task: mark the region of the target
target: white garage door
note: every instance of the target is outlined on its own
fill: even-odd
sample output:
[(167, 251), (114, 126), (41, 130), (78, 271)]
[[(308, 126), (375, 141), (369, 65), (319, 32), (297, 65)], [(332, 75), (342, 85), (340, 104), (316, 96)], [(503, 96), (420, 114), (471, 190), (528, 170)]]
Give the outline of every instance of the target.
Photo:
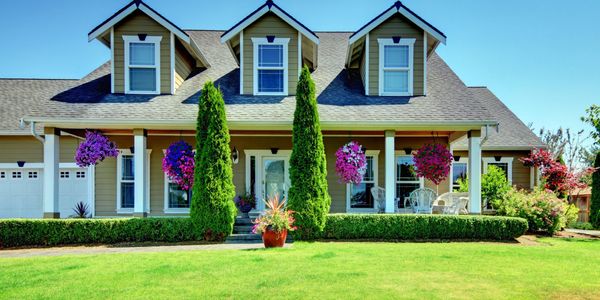
[[(0, 218), (39, 218), (43, 217), (43, 169), (19, 168), (17, 169), (0, 169)], [(87, 169), (69, 168), (61, 168), (59, 178), (59, 204), (60, 214), (63, 219), (74, 214), (73, 209), (76, 203), (82, 201), (89, 204), (88, 185), (89, 175)]]

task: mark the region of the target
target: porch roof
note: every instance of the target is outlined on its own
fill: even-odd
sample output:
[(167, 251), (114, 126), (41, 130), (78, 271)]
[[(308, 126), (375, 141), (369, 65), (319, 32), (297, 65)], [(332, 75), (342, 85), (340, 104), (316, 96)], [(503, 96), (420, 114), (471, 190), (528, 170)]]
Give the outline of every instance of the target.
[[(175, 95), (134, 95), (110, 94), (110, 64), (106, 63), (82, 79), (72, 87), (41, 102), (27, 114), (27, 120), (55, 123), (74, 120), (85, 125), (107, 123), (141, 124), (146, 123), (180, 124), (187, 128), (196, 121), (196, 106), (202, 84), (208, 80), (213, 80), (222, 90), (226, 104), (227, 117), (230, 122), (275, 125), (290, 127), (295, 107), (295, 96), (239, 96), (239, 69), (227, 46), (219, 42), (223, 31), (187, 31), (213, 66), (192, 76), (183, 83)], [(496, 120), (478, 101), (474, 101), (468, 88), (437, 54), (433, 54), (428, 61), (427, 97), (365, 97), (359, 73), (345, 69), (345, 55), (348, 45), (349, 32), (320, 32), (321, 43), (318, 51), (319, 67), (312, 73), (317, 89), (320, 117), (324, 124), (336, 124), (343, 128), (346, 124), (373, 128), (378, 124), (391, 130), (396, 126), (406, 125), (410, 128), (426, 129), (434, 125), (438, 126), (467, 125), (476, 127), (485, 124), (494, 124)]]

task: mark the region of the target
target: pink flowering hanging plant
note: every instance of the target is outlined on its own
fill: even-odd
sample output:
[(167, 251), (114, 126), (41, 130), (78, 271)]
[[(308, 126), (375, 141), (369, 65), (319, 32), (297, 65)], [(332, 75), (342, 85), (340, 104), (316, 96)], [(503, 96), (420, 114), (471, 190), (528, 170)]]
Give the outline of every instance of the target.
[(181, 140), (172, 144), (166, 149), (162, 164), (163, 170), (171, 180), (173, 182), (179, 185), (183, 190), (187, 191), (192, 188), (194, 179), (194, 169), (195, 163), (194, 154), (192, 146)]
[(361, 183), (367, 167), (366, 156), (360, 144), (356, 141), (352, 141), (339, 148), (336, 152), (336, 172), (340, 178), (340, 182), (357, 184)]
[(85, 134), (85, 140), (79, 144), (76, 150), (75, 159), (76, 164), (80, 167), (87, 167), (93, 165), (95, 165), (108, 157), (117, 157), (119, 154), (115, 143), (111, 141), (99, 131), (92, 131), (88, 130)]
[(448, 177), (453, 159), (451, 152), (447, 149), (445, 145), (437, 143), (432, 144), (426, 144), (416, 151), (413, 157), (415, 172), (417, 176), (425, 178), (431, 181), (435, 184), (438, 185)]

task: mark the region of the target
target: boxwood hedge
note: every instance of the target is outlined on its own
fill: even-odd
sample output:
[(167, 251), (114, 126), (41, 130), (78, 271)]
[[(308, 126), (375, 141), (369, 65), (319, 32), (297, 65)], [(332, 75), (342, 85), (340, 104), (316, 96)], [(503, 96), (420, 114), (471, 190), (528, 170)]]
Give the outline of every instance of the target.
[(132, 218), (130, 219), (58, 219), (38, 220), (14, 219), (0, 220), (0, 247), (39, 246), (49, 246), (71, 244), (110, 244), (128, 242), (177, 242), (199, 240), (190, 218)]
[(490, 216), (465, 216), (431, 215), (373, 214), (333, 214), (328, 216), (325, 228), (321, 235), (321, 239), (336, 239), (341, 240), (364, 239), (397, 241), (398, 240), (511, 240), (524, 234), (528, 228), (527, 221), (521, 218)]

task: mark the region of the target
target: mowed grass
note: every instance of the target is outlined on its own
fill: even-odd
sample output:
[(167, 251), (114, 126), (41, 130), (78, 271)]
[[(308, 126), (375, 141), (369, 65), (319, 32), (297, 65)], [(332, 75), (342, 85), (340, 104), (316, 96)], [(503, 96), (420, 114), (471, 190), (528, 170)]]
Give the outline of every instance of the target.
[(168, 253), (137, 253), (24, 258), (0, 258), (0, 298), (11, 299), (36, 298), (115, 298), (132, 299), (202, 298), (259, 299), (283, 298), (338, 299), (383, 299), (402, 298), (457, 299), (473, 298), (480, 299), (600, 299), (600, 240), (566, 240), (546, 238), (537, 246), (491, 243), (295, 243), (292, 248), (262, 250), (176, 252)]

